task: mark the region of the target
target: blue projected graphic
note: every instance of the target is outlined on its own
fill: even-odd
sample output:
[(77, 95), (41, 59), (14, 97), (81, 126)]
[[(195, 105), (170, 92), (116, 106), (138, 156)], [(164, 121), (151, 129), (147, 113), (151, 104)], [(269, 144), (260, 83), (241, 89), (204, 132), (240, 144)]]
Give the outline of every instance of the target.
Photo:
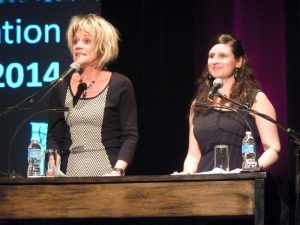
[[(10, 142), (20, 124), (30, 115), (34, 115), (30, 120), (26, 122), (16, 134), (15, 138), (11, 147), (11, 170), (13, 169), (19, 173), (26, 176), (27, 156), (27, 147), (32, 137), (37, 137), (41, 143), (42, 149), (46, 150), (47, 123), (48, 113), (44, 110), (49, 108), (48, 103), (51, 92), (48, 92), (48, 87), (55, 80), (59, 79), (63, 71), (67, 70), (72, 62), (72, 58), (68, 48), (65, 35), (68, 24), (73, 15), (92, 13), (101, 14), (101, 0), (0, 0), (0, 47), (1, 51), (0, 68), (0, 90), (1, 94), (0, 103), (0, 113), (10, 111), (0, 118), (1, 126), (0, 125), (1, 146), (4, 151), (0, 151), (0, 171), (6, 169), (8, 162), (6, 149), (10, 149)], [(34, 96), (32, 99), (28, 97), (40, 91), (43, 91), (38, 95)], [(25, 103), (14, 109), (14, 107), (20, 102)]]
[[(17, 18), (14, 23), (8, 21), (4, 21), (2, 26), (0, 26), (0, 45), (7, 46), (26, 44), (32, 45), (36, 44), (41, 45), (46, 45), (52, 43), (57, 44), (61, 42), (61, 29), (59, 25), (54, 23), (45, 24), (41, 25), (33, 24), (22, 24), (22, 18)], [(44, 82), (51, 82), (59, 77), (59, 62), (50, 62), (48, 67), (44, 73), (41, 78), (40, 72), (40, 68), (39, 62), (33, 62), (27, 65), (23, 65), (22, 62), (13, 62), (6, 64), (0, 63), (0, 88), (18, 88), (24, 85), (27, 87), (42, 87)]]
[(29, 143), (32, 138), (35, 137), (37, 138), (40, 144), (42, 149), (45, 150), (46, 148), (46, 140), (47, 134), (48, 124), (43, 122), (30, 122), (31, 128), (31, 136), (27, 143)]
[(22, 19), (17, 18), (14, 23), (9, 21), (5, 21), (1, 27), (0, 32), (0, 44), (20, 44), (23, 42), (30, 44), (35, 44), (43, 42), (48, 44), (52, 40), (53, 42), (58, 43), (60, 42), (60, 34), (61, 30), (58, 24), (43, 24), (45, 25), (32, 24), (22, 25)]
[[(50, 62), (50, 64), (43, 75), (40, 73), (39, 64), (38, 62), (34, 62), (26, 66), (16, 62), (12, 62), (5, 68), (0, 62), (0, 88), (6, 88), (4, 87), (14, 88), (18, 88), (24, 85), (27, 87), (42, 87), (44, 82), (51, 82), (59, 77), (59, 62)], [(25, 78), (26, 75), (26, 80)]]

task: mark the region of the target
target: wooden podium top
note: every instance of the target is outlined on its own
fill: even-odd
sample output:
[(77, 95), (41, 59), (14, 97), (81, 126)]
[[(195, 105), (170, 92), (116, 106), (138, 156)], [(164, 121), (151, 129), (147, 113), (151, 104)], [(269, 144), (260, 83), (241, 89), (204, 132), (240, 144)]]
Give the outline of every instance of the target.
[(110, 218), (165, 217), (192, 216), (252, 216), (261, 221), (264, 215), (264, 180), (266, 176), (266, 172), (256, 172), (254, 173), (225, 174), (187, 175), (162, 175), (140, 176), (81, 178), (62, 177), (24, 178), (0, 178), (0, 219), (24, 219), (87, 218)]
[(157, 175), (135, 176), (113, 177), (40, 177), (36, 178), (16, 177), (17, 178), (0, 177), (0, 185), (7, 184), (15, 185), (30, 184), (55, 184), (86, 183), (86, 184), (93, 183), (118, 183), (155, 182), (181, 182), (204, 181), (239, 180), (245, 180), (266, 179), (266, 172), (256, 172), (250, 173), (240, 173), (218, 174), (204, 174), (182, 175)]

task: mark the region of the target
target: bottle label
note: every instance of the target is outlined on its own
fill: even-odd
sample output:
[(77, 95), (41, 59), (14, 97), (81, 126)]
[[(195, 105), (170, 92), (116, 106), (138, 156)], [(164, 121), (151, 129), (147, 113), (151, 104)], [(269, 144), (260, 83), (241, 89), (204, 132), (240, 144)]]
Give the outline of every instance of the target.
[(247, 144), (242, 144), (242, 153), (255, 153), (256, 151), (255, 145)]
[(41, 149), (29, 149), (28, 152), (28, 158), (40, 158), (41, 154)]

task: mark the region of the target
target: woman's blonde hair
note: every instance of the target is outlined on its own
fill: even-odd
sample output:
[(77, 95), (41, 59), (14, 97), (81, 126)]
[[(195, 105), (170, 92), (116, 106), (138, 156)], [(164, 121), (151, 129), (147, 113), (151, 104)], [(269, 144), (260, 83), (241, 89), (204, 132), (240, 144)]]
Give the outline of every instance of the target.
[(117, 29), (113, 25), (103, 18), (95, 14), (89, 14), (85, 15), (81, 15), (73, 16), (70, 21), (67, 31), (67, 38), (68, 46), (72, 54), (73, 48), (73, 41), (75, 33), (80, 29), (90, 34), (92, 38), (92, 46), (97, 49), (100, 58), (96, 62), (96, 66), (100, 68), (104, 68), (108, 63), (116, 59), (118, 55), (119, 51), (118, 43), (119, 39), (119, 33)]

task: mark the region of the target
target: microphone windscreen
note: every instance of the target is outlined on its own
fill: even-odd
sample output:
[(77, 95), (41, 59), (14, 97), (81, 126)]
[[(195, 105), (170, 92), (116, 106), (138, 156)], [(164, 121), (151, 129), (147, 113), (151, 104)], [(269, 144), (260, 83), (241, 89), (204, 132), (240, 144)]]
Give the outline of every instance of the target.
[(69, 66), (74, 69), (75, 69), (75, 70), (77, 73), (80, 69), (80, 64), (75, 62), (74, 62)]
[(219, 88), (223, 87), (224, 84), (222, 79), (218, 78), (217, 78), (213, 81), (213, 85), (215, 85), (219, 86)]

